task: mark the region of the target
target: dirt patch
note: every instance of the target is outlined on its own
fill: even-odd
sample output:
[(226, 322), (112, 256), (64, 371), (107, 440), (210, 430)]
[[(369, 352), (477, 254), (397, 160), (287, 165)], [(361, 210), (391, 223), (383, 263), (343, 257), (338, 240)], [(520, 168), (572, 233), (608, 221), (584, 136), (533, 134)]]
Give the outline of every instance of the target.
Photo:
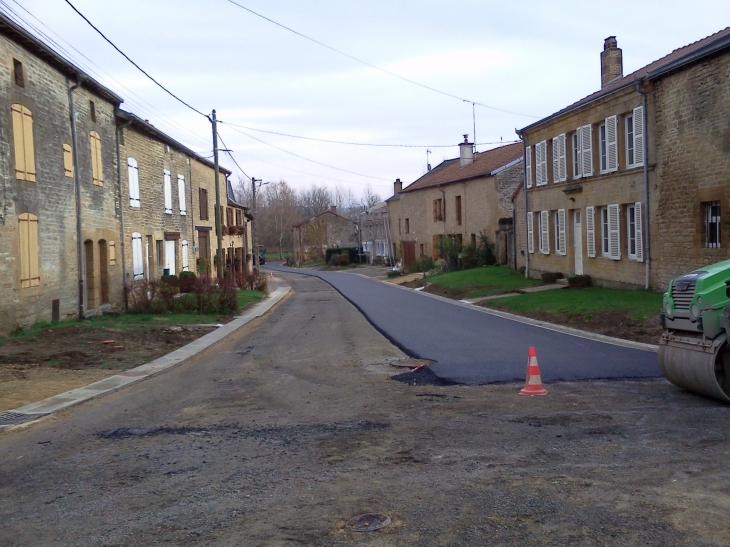
[[(625, 311), (610, 311), (594, 312), (589, 315), (564, 313), (553, 313), (541, 311), (517, 312), (510, 310), (504, 310), (515, 314), (543, 321), (566, 326), (608, 336), (650, 344), (658, 344), (663, 330), (660, 324), (658, 314), (643, 320), (631, 319)], [(492, 307), (485, 303), (479, 303), (485, 307)]]
[(11, 409), (80, 387), (114, 374), (149, 362), (187, 344), (214, 329), (210, 327), (177, 327), (151, 328), (143, 331), (108, 328), (93, 328), (77, 325), (43, 329), (35, 336), (6, 340), (0, 347), (0, 410)]

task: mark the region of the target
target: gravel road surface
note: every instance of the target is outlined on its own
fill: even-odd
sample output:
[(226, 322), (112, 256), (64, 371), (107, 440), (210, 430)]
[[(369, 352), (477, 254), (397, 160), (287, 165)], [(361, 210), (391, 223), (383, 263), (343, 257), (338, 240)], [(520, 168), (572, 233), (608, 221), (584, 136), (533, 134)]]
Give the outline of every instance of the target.
[(594, 379), (656, 378), (661, 376), (657, 363), (657, 353), (623, 347), (560, 333), (458, 306), (351, 273), (297, 270), (269, 264), (268, 268), (283, 272), (305, 273), (323, 279), (359, 308), (373, 325), (411, 356), (435, 361), (431, 368), (440, 378), (464, 384), (480, 384), (524, 380), (529, 346), (536, 348), (542, 379), (546, 381), (568, 381)]

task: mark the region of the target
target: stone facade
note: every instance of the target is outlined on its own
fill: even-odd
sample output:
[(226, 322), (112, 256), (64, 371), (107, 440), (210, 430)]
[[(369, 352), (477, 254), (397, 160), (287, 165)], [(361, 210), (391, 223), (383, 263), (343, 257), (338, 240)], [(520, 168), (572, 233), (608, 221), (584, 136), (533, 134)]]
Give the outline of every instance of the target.
[(354, 222), (338, 214), (334, 206), (328, 210), (318, 213), (310, 219), (303, 220), (292, 227), (292, 236), (295, 264), (298, 266), (307, 261), (323, 259), (328, 248), (342, 248), (347, 247), (354, 248), (358, 246), (357, 228)]
[(73, 92), (76, 119), (77, 141), (73, 142), (69, 117), (69, 90), (82, 72), (49, 50), (3, 16), (0, 20), (0, 122), (0, 297), (0, 334), (36, 322), (77, 316), (79, 312), (79, 287), (77, 215), (74, 169), (80, 180), (82, 277), (85, 282), (83, 297), (84, 314), (93, 314), (110, 307), (121, 307), (122, 300), (120, 263), (115, 254), (120, 234), (116, 208), (117, 201), (114, 110), (121, 99), (86, 76), (83, 85)]

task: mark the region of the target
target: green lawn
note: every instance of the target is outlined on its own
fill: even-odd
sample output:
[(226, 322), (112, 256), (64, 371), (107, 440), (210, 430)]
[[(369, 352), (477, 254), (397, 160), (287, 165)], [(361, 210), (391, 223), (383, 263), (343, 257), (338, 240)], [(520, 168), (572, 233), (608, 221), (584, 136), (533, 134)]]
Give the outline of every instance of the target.
[(537, 286), (542, 284), (540, 280), (528, 279), (506, 266), (488, 266), (477, 268), (440, 274), (426, 278), (428, 282), (450, 289), (466, 292), (462, 298), (470, 298), (510, 292), (519, 288)]
[(237, 292), (237, 297), (238, 303), (240, 308), (239, 313), (243, 311), (246, 308), (260, 301), (265, 295), (262, 291), (254, 290), (253, 291), (249, 290), (239, 289)]
[(663, 293), (643, 290), (622, 290), (593, 287), (583, 289), (564, 289), (525, 294), (485, 302), (481, 305), (518, 313), (522, 313), (530, 311), (541, 311), (555, 314), (562, 313), (579, 314), (590, 317), (592, 313), (606, 311), (625, 311), (631, 319), (642, 320), (655, 315), (661, 311)]

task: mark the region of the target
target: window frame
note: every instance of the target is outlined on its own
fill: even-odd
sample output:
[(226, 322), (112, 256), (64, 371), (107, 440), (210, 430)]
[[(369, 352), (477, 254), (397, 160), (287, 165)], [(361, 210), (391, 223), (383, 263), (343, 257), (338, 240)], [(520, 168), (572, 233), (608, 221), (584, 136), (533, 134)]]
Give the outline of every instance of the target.
[[(637, 236), (636, 213), (636, 209), (634, 204), (627, 204), (626, 209), (627, 235), (627, 257), (632, 260), (637, 260)], [(632, 244), (633, 246), (633, 253), (632, 250)]]
[(571, 136), (572, 147), (573, 151), (573, 178), (576, 179), (582, 178), (582, 164), (581, 159), (580, 136), (580, 128), (578, 128)]
[(456, 217), (457, 225), (461, 226), (462, 224), (462, 202), (461, 195), (457, 195), (456, 197), (455, 195), (455, 201)]
[(141, 202), (139, 180), (139, 172), (138, 163), (135, 157), (127, 157), (128, 176), (129, 206), (133, 208), (141, 208)]
[[(704, 240), (704, 248), (713, 249), (717, 249), (722, 248), (722, 240), (721, 236), (722, 230), (722, 215), (721, 200), (712, 200), (714, 201), (702, 202), (703, 216), (703, 223), (705, 235)], [(716, 237), (716, 242), (710, 242), (710, 236), (711, 230), (710, 228), (713, 223), (715, 227), (714, 230)], [(712, 215), (711, 211), (713, 207), (717, 207), (717, 215)]]
[(605, 205), (599, 208), (601, 228), (601, 256), (609, 258), (610, 254), (609, 227), (608, 213), (608, 209)]
[(405, 234), (410, 234), (410, 225), (409, 218), (405, 218), (404, 221), (405, 230)]
[(172, 195), (171, 172), (165, 168), (163, 171), (163, 186), (164, 208), (164, 213), (171, 215), (173, 214), (172, 205)]
[(186, 181), (184, 175), (178, 174), (177, 178), (178, 182), (178, 194), (179, 208), (179, 212), (181, 216), (187, 216), (186, 189)]
[(208, 192), (206, 188), (199, 188), (199, 219), (202, 221), (209, 221), (209, 209)]
[(15, 162), (15, 179), (30, 182), (36, 182), (35, 153), (33, 123), (33, 115), (30, 109), (19, 103), (15, 103), (11, 105), (12, 127), (14, 144)]
[(599, 171), (602, 175), (608, 173), (608, 145), (607, 126), (604, 120), (598, 126), (599, 148)]

